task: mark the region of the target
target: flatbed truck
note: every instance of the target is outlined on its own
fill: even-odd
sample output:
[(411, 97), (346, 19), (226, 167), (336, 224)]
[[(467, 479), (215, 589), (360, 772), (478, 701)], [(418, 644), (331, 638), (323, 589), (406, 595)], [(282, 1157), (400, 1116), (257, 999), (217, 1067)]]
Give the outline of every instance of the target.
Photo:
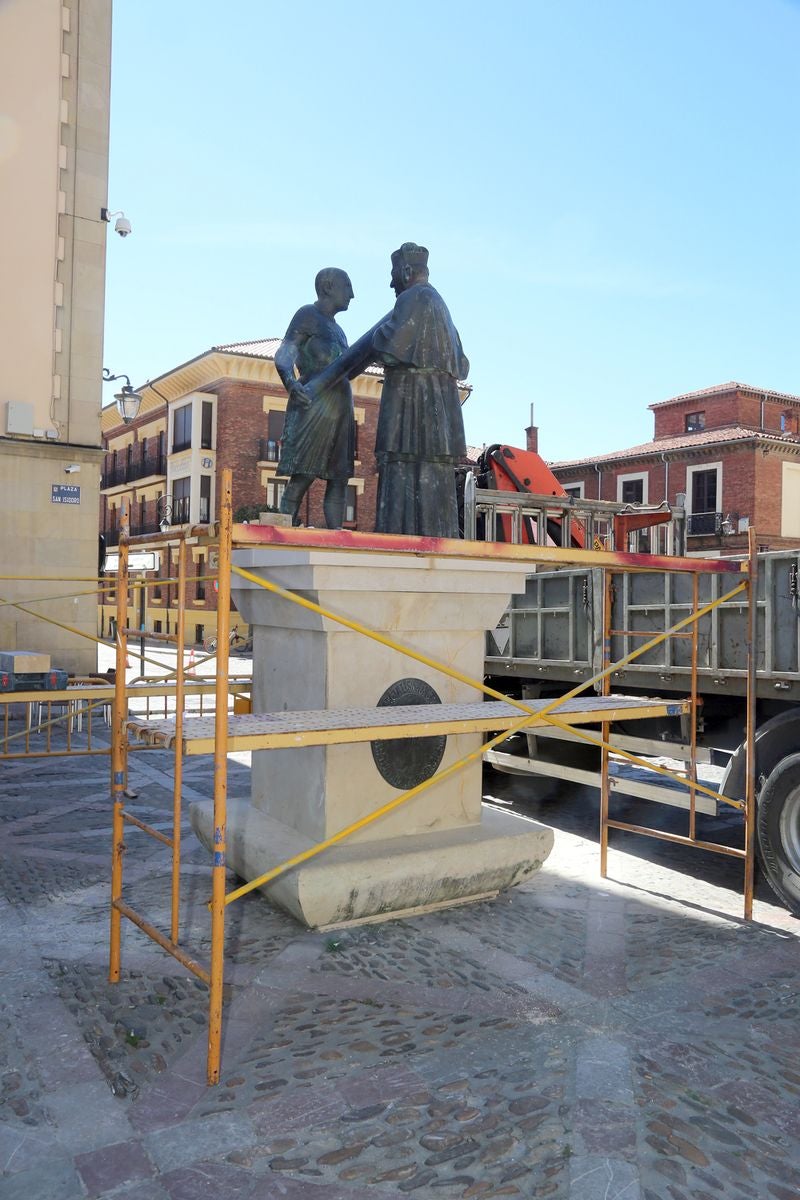
[[(800, 916), (800, 550), (766, 552), (758, 555), (756, 689), (756, 745), (757, 857), (770, 886), (789, 909)], [(486, 675), (493, 687), (531, 699), (559, 694), (602, 671), (603, 662), (603, 571), (596, 569), (538, 570), (528, 578), (525, 593), (514, 598), (499, 628), (487, 634)], [(734, 799), (744, 800), (747, 648), (747, 603), (738, 596), (716, 607), (698, 622), (697, 690), (700, 714), (696, 736), (696, 761), (723, 766), (719, 792)], [(625, 631), (612, 637), (609, 660), (618, 663), (647, 639), (635, 634), (662, 633), (692, 612), (692, 578), (674, 572), (613, 572), (611, 629)], [(687, 696), (691, 687), (691, 641), (669, 638), (611, 675), (612, 692)], [(528, 756), (495, 753), (490, 757), (498, 769), (598, 783), (586, 770), (570, 765), (570, 748), (562, 732), (552, 730), (565, 752), (553, 762), (553, 740), (543, 755), (539, 732), (528, 740)], [(625, 729), (613, 731), (611, 742), (633, 753), (688, 759), (689, 731), (677, 722), (648, 739), (630, 735)], [(686, 794), (657, 784), (614, 778), (611, 789), (664, 803), (689, 806)], [(699, 603), (709, 603), (730, 586), (723, 575), (700, 575)], [(696, 811), (715, 814), (717, 803), (698, 793)]]

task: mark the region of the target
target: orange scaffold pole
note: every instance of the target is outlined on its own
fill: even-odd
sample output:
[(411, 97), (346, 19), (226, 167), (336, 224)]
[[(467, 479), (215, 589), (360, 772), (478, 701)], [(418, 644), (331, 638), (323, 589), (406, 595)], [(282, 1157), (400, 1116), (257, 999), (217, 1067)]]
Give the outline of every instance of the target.
[(748, 587), (747, 687), (746, 702), (746, 742), (745, 826), (744, 913), (745, 920), (752, 920), (754, 888), (756, 817), (756, 749), (755, 739), (757, 692), (757, 650), (758, 636), (757, 607), (758, 561), (756, 531), (751, 527), (748, 532), (748, 558), (749, 562)]
[(113, 809), (112, 830), (112, 862), (110, 931), (109, 982), (119, 982), (121, 954), (121, 912), (119, 906), (122, 895), (124, 840), (124, 809), (126, 782), (125, 725), (127, 710), (126, 680), (129, 523), (127, 500), (122, 499), (120, 511), (119, 556), (117, 583), (116, 650), (115, 690), (112, 712), (111, 775), (111, 793)]
[(229, 637), (230, 619), (232, 506), (232, 472), (226, 468), (222, 473), (220, 515), (217, 626), (217, 659), (214, 768), (212, 889), (211, 904), (211, 947), (207, 1076), (209, 1085), (219, 1082), (220, 1068), (224, 954), (227, 779)]

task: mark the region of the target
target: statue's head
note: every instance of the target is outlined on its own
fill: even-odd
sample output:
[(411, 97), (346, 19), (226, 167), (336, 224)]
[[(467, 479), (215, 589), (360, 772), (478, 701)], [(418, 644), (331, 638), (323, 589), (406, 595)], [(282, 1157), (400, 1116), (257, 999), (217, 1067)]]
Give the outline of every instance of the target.
[(320, 306), (331, 315), (346, 310), (354, 294), (350, 279), (346, 272), (337, 268), (323, 268), (317, 275), (315, 279), (315, 288)]
[(407, 242), (391, 254), (392, 268), (390, 286), (397, 295), (414, 284), (428, 279), (428, 249), (411, 242)]

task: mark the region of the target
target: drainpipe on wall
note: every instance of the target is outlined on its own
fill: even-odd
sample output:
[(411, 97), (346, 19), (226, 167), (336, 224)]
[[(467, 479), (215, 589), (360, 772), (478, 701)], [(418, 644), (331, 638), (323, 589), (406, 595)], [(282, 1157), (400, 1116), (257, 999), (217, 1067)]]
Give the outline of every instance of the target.
[(665, 452), (661, 452), (661, 459), (664, 464), (664, 499), (668, 504), (669, 500), (668, 488), (669, 478), (669, 461)]
[(595, 463), (594, 465), (597, 473), (598, 483), (598, 488), (597, 499), (600, 500), (602, 499), (601, 490), (601, 481), (602, 477), (601, 468), (599, 464)]
[(766, 392), (762, 396), (760, 404), (760, 430), (764, 432), (764, 418), (766, 398)]

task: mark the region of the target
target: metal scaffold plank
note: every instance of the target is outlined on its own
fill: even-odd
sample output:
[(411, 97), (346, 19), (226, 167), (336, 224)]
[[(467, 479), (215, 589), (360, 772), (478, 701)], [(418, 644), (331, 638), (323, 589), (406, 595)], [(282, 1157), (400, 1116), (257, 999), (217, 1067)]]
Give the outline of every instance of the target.
[[(447, 734), (484, 732), (509, 728), (520, 722), (520, 709), (506, 702), (489, 701), (473, 703), (398, 706), (327, 711), (285, 712), (228, 716), (228, 751), (286, 748)], [(559, 719), (573, 725), (682, 715), (688, 711), (688, 701), (667, 701), (657, 698), (611, 696), (574, 698), (559, 708)], [(184, 723), (184, 750), (187, 755), (200, 755), (213, 753), (215, 732), (213, 718), (187, 718)], [(131, 735), (152, 745), (173, 747), (175, 739), (174, 721), (133, 721), (126, 725)], [(531, 728), (547, 723), (547, 716), (536, 716), (536, 710), (550, 709), (552, 700), (526, 701), (533, 714), (530, 719)]]

